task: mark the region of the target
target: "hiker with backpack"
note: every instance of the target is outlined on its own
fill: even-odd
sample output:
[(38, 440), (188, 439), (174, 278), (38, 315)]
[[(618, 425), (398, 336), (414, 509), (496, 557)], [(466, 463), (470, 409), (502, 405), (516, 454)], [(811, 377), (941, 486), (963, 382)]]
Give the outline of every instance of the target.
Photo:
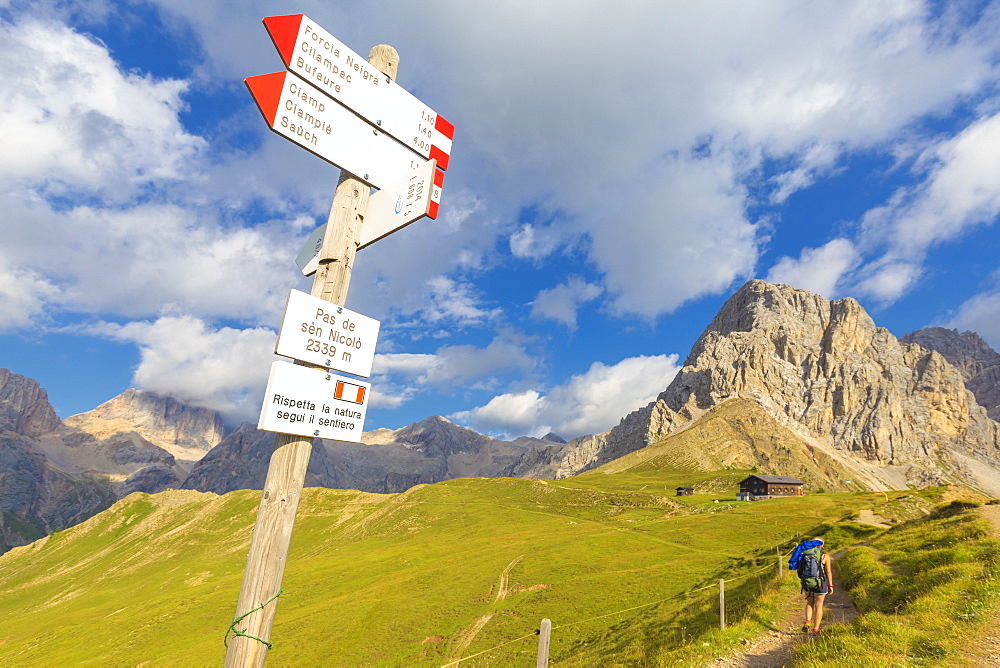
[(820, 626), (823, 615), (825, 596), (833, 593), (834, 589), (830, 556), (823, 551), (824, 540), (818, 538), (804, 541), (795, 548), (789, 560), (788, 569), (797, 571), (806, 600), (805, 613), (805, 621), (801, 630), (814, 636), (820, 634)]

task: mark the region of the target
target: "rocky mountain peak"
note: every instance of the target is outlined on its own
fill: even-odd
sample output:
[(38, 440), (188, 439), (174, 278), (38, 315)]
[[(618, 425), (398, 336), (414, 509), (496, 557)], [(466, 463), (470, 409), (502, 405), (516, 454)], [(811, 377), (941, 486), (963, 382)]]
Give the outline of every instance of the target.
[(441, 416), (432, 416), (393, 432), (395, 442), (426, 452), (445, 456), (456, 453), (479, 448), (491, 441), (489, 437), (453, 423)]
[(915, 483), (924, 484), (941, 469), (941, 458), (970, 475), (973, 466), (963, 459), (972, 456), (1000, 466), (1000, 428), (966, 389), (962, 376), (941, 354), (899, 341), (885, 329), (877, 326), (857, 301), (850, 299), (830, 300), (803, 290), (753, 279), (727, 301), (694, 346), (683, 368), (654, 403), (625, 417), (620, 425), (607, 434), (602, 450), (591, 465), (604, 463), (677, 431), (722, 402), (734, 398), (751, 399), (787, 428), (838, 451), (882, 467), (902, 467)]
[(91, 411), (69, 417), (63, 422), (67, 427), (88, 433), (100, 439), (106, 439), (118, 433), (135, 432), (151, 443), (165, 450), (180, 460), (196, 461), (222, 440), (224, 429), (221, 419), (217, 413), (208, 409), (190, 406), (169, 397), (146, 391), (130, 389)]
[(991, 348), (977, 333), (969, 331), (959, 333), (957, 329), (948, 329), (940, 327), (932, 327), (915, 331), (902, 337), (900, 341), (919, 345), (928, 350), (936, 351), (946, 358), (962, 375), (968, 388), (975, 396), (978, 403), (987, 409), (989, 416), (995, 420), (1000, 420), (1000, 354)]
[(0, 368), (0, 430), (6, 429), (25, 436), (34, 437), (57, 429), (61, 422), (48, 400), (47, 392), (34, 380), (12, 372), (7, 369)]

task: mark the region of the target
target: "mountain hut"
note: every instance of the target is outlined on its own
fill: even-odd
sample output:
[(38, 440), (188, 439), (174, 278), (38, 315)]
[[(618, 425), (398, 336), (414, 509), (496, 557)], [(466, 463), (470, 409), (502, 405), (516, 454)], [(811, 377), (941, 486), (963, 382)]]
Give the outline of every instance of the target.
[(694, 491), (692, 487), (681, 486), (676, 488), (676, 496), (686, 496), (693, 495)]
[(787, 476), (765, 475), (752, 475), (739, 483), (740, 489), (737, 495), (737, 500), (748, 500), (753, 501), (778, 497), (797, 496), (804, 496), (803, 488), (805, 483), (795, 478)]

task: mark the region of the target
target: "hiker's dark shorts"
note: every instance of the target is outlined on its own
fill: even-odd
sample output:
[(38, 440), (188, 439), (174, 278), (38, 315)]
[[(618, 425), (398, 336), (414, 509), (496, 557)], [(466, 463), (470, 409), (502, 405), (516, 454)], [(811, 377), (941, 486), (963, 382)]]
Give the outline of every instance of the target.
[(814, 594), (825, 595), (829, 593), (829, 583), (823, 582), (818, 589), (811, 589), (803, 585), (802, 589), (802, 593), (807, 594)]

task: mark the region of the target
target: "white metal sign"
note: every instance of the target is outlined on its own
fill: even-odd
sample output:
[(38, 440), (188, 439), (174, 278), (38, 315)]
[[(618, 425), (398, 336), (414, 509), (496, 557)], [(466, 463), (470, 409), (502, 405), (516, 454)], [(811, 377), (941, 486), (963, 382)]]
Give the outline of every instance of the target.
[(370, 384), (356, 379), (340, 377), (313, 368), (277, 361), (272, 364), (258, 426), (258, 430), (360, 443), (369, 398)]
[(326, 227), (326, 222), (315, 229), (296, 258), (296, 264), (305, 276), (310, 276), (318, 270), (319, 254), (322, 248)]
[(247, 77), (245, 82), (270, 128), (274, 131), (372, 186), (382, 189), (391, 184), (427, 160), (411, 151), (388, 135), (365, 122), (345, 107), (330, 99), (313, 86), (286, 72)]
[(288, 296), (275, 350), (276, 354), (326, 367), (330, 369), (364, 377), (370, 377), (380, 324), (377, 320), (297, 290), (290, 290)]
[(392, 185), (371, 195), (358, 242), (361, 249), (424, 217), (436, 218), (441, 196), (444, 174), (435, 168), (435, 160), (419, 167)]
[(312, 20), (301, 14), (265, 17), (263, 22), (286, 67), (292, 72), (315, 86), (371, 123), (388, 133), (423, 157), (437, 160), (441, 169), (447, 170), (455, 127)]

